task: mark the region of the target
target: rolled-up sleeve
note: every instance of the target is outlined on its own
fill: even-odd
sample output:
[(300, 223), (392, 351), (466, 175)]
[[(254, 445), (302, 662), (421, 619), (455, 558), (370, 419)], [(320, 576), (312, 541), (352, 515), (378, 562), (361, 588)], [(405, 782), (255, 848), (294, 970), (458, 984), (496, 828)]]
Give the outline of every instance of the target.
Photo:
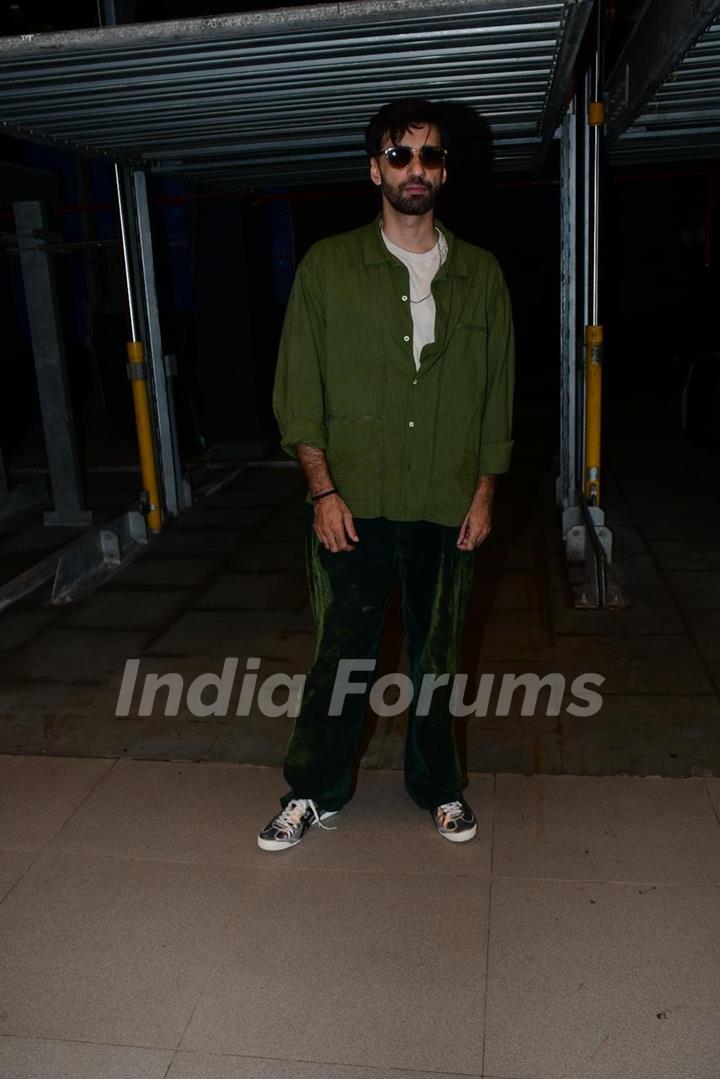
[(478, 467), (479, 474), (490, 474), (503, 473), (509, 470), (513, 441), (511, 437), (512, 429), (515, 365), (514, 332), (510, 297), (501, 270), (497, 265), (497, 277), (488, 312), (488, 385), (483, 417)]
[(273, 392), (273, 410), (280, 429), (282, 449), (292, 457), (297, 457), (296, 445), (300, 443), (326, 450), (327, 444), (324, 410), (323, 374), (325, 363), (325, 314), (320, 285), (315, 273), (311, 249), (299, 265), (290, 295), (281, 335)]

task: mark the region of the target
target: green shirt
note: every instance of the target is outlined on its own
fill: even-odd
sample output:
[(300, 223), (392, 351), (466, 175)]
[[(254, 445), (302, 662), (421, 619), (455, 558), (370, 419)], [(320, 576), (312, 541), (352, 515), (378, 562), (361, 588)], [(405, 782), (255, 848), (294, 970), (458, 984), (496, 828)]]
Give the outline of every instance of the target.
[(408, 270), (383, 244), (378, 218), (368, 225), (315, 243), (300, 263), (290, 295), (280, 343), (273, 398), (283, 449), (293, 457), (299, 442), (325, 450), (333, 482), (354, 516), (459, 525), (468, 511), (479, 475), (506, 472), (510, 461), (514, 355), (511, 304), (499, 264), (489, 252), (461, 240), (436, 221), (448, 243), (448, 257), (431, 283), (436, 305), (435, 342), (423, 347), (419, 372), (414, 366)]

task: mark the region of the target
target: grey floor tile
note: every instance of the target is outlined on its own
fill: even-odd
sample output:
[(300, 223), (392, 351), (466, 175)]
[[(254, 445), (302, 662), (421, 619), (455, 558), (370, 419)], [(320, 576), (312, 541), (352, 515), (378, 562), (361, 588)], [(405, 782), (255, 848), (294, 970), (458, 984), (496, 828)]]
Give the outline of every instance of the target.
[(261, 543), (251, 541), (241, 547), (235, 557), (228, 565), (229, 569), (240, 572), (260, 572), (265, 571), (286, 572), (305, 571), (305, 554), (303, 542), (289, 542), (285, 540), (268, 540)]
[(238, 550), (241, 544), (253, 533), (249, 529), (209, 529), (181, 527), (173, 526), (165, 529), (152, 543), (152, 554), (158, 556), (183, 554), (191, 556), (226, 556)]
[(141, 728), (138, 722), (134, 724), (134, 736), (125, 739), (126, 746), (123, 752), (124, 757), (136, 760), (171, 761), (202, 761), (212, 759), (211, 749), (226, 727), (227, 721), (193, 720), (166, 718), (144, 720)]
[(49, 610), (43, 609), (35, 610), (11, 609), (1, 612), (0, 617), (0, 652), (13, 649), (27, 642), (47, 625), (59, 616), (57, 610)]
[(297, 610), (305, 603), (308, 593), (308, 587), (304, 573), (250, 573), (235, 572), (221, 574), (194, 599), (195, 608), (213, 608), (281, 610)]
[(385, 744), (387, 740), (392, 720), (388, 718), (375, 716), (371, 714), (367, 720), (360, 749), (361, 758), (360, 765), (363, 769), (375, 769), (383, 767), (382, 761)]
[(210, 747), (208, 754), (210, 760), (241, 763), (251, 765), (267, 765), (273, 767), (282, 767), (294, 719), (288, 716), (268, 717), (255, 712), (251, 715), (243, 718), (232, 718), (227, 721)]
[[(210, 759), (282, 767), (294, 720), (294, 709), (287, 707), (289, 691), (281, 685), (274, 691), (270, 703), (266, 695), (272, 675), (301, 680), (306, 672), (289, 672), (290, 664), (279, 660), (262, 662), (250, 714), (236, 717), (234, 700), (231, 715), (210, 751)], [(360, 750), (363, 767), (378, 767), (387, 732), (389, 721), (369, 715), (364, 738)], [(279, 714), (270, 714), (269, 704), (276, 704)]]
[(62, 854), (42, 854), (0, 906), (0, 979), (4, 987), (0, 1033), (18, 1036), (90, 1041), (168, 1049), (176, 1048), (204, 984), (224, 954), (228, 924), (235, 911), (242, 876), (227, 868), (129, 861), (105, 856), (85, 857)]
[[(269, 888), (265, 872), (248, 876), (237, 898), (237, 936), (227, 949), (225, 964), (209, 978), (179, 1049), (385, 1068), (442, 1070), (480, 1076), (488, 882), (459, 876), (425, 878), (420, 888), (416, 878), (401, 875), (292, 873), (285, 886)], [(294, 1002), (282, 1025), (274, 1020), (280, 985), (282, 999)], [(437, 1009), (437, 1001), (460, 998), (464, 1007)], [(463, 910), (462, 927), (449, 912)]]
[(0, 717), (15, 717), (22, 719), (38, 717), (43, 721), (51, 719), (60, 709), (72, 705), (81, 708), (91, 705), (99, 687), (95, 685), (72, 685), (62, 682), (42, 682), (34, 683), (25, 679), (12, 682), (0, 682)]
[(711, 663), (720, 663), (720, 611), (703, 610), (687, 611), (686, 616), (698, 647), (703, 659)]
[(264, 1059), (248, 1057), (204, 1054), (179, 1051), (175, 1055), (166, 1079), (455, 1079), (459, 1073), (421, 1071), (403, 1069), (399, 1073), (396, 1068), (349, 1066), (335, 1063), (329, 1064), (295, 1060)]
[(673, 571), (667, 573), (668, 585), (682, 608), (687, 611), (698, 610), (720, 610), (720, 571), (713, 572), (700, 570), (693, 571)]
[[(379, 874), (392, 873), (426, 876), (458, 873), (464, 876), (486, 876), (489, 870), (492, 828), (493, 780), (491, 776), (471, 775), (469, 784), (463, 793), (475, 812), (479, 825), (477, 838), (465, 844), (453, 844), (437, 835), (429, 812), (418, 807), (406, 792), (401, 772), (363, 769), (359, 773), (354, 796), (338, 815), (328, 821), (337, 830), (321, 833), (316, 827), (300, 846), (279, 856), (260, 851), (259, 863), (267, 872), (283, 872), (281, 857), (290, 866), (306, 869)], [(284, 788), (281, 779), (277, 789)], [(268, 820), (274, 810), (271, 805)]]
[(316, 627), (311, 605), (308, 603), (295, 613), (288, 622), (288, 631), (295, 632), (315, 633)]
[(704, 570), (715, 572), (720, 571), (720, 536), (695, 535), (690, 538), (670, 540), (660, 539), (651, 541), (652, 550), (664, 571), (681, 571)]
[(180, 516), (173, 524), (173, 529), (210, 532), (221, 530), (235, 533), (239, 542), (244, 531), (257, 528), (267, 520), (272, 507), (224, 506), (207, 501), (198, 503), (188, 512)]
[(520, 610), (492, 609), (483, 628), (481, 652), (481, 660), (488, 663), (497, 660), (511, 662), (534, 663), (552, 659), (552, 640), (548, 621), (544, 612), (533, 610)]
[(545, 606), (544, 585), (541, 577), (538, 573), (520, 570), (507, 570), (495, 583), (493, 594), (493, 606), (498, 609), (511, 610), (540, 610)]
[(720, 889), (714, 888), (515, 879), (495, 881), (492, 887), (486, 1025), (485, 1075), (548, 1079), (571, 1075), (575, 1079), (677, 1079), (681, 1076), (715, 1079), (720, 1045), (720, 940), (716, 929), (720, 912)]
[(623, 521), (624, 513), (622, 516), (606, 507), (608, 520), (611, 524), (611, 529), (613, 537), (613, 558), (622, 561), (625, 554), (648, 554), (648, 547), (644, 537), (635, 525)]
[[(127, 586), (147, 588), (149, 590), (155, 587), (167, 587), (189, 589), (194, 588), (206, 582), (212, 574), (218, 570), (222, 560), (204, 557), (184, 558), (169, 558), (153, 552), (152, 556), (141, 556), (118, 574), (104, 591), (121, 590)], [(143, 592), (138, 596), (138, 602), (143, 602)]]
[(700, 776), (720, 774), (720, 702), (716, 696), (630, 695), (604, 695), (601, 711), (594, 715), (585, 717), (572, 716), (565, 707), (560, 720), (562, 736), (563, 772), (575, 775)]
[(112, 1045), (102, 1045), (30, 1038), (0, 1037), (0, 1073), (4, 1079), (164, 1079), (172, 1057), (171, 1051)]
[[(198, 640), (199, 647), (188, 655), (164, 653), (159, 650), (130, 657), (134, 661), (111, 676), (104, 687), (94, 687), (95, 700), (102, 699), (114, 713), (119, 700), (123, 699), (128, 716), (138, 716), (200, 718), (224, 718), (235, 713), (236, 703), (247, 677), (252, 677), (247, 668), (248, 652), (231, 651), (232, 640), (227, 642), (227, 652), (221, 655), (203, 651), (203, 640)], [(263, 683), (266, 664), (258, 672), (258, 688)]]
[[(286, 670), (290, 673), (296, 672), (303, 673), (307, 672), (314, 659), (317, 640), (314, 632), (294, 632), (284, 629), (261, 654), (265, 656), (275, 664), (284, 664)], [(291, 620), (286, 614), (287, 623)]]
[[(26, 851), (6, 850), (0, 849), (0, 903), (33, 862), (36, 856), (35, 852)], [(0, 1069), (0, 1075), (4, 1073)]]
[(545, 776), (528, 777), (503, 775), (497, 777), (496, 819), (492, 872), (502, 877), (537, 877), (613, 881), (647, 881), (667, 883), (720, 884), (720, 832), (702, 780), (665, 778)]
[(666, 587), (664, 579), (658, 568), (657, 562), (651, 553), (632, 552), (628, 551), (618, 555), (617, 561), (625, 586), (625, 590), (630, 598), (634, 593), (652, 589), (662, 589)]
[(206, 500), (206, 504), (212, 508), (232, 508), (244, 510), (251, 509), (263, 509), (277, 507), (287, 500), (290, 493), (282, 488), (256, 489), (242, 489), (230, 488), (209, 496)]
[(101, 590), (63, 612), (62, 626), (97, 628), (160, 629), (170, 622), (187, 601), (187, 592), (180, 590), (162, 592), (149, 590), (140, 592)]
[(572, 679), (579, 673), (593, 672), (605, 676), (605, 681), (601, 688), (601, 693), (684, 694), (708, 694), (714, 691), (692, 641), (684, 636), (584, 636), (570, 635), (555, 639), (555, 670)]
[(578, 635), (589, 634), (600, 635), (651, 634), (682, 634), (686, 632), (685, 625), (678, 613), (672, 597), (665, 589), (636, 589), (628, 595), (630, 605), (626, 608), (594, 609), (580, 609), (573, 607), (571, 597), (557, 592), (553, 593), (552, 622), (555, 633)]
[(112, 761), (11, 756), (3, 754), (0, 758), (0, 849), (34, 851), (45, 846), (112, 767)]
[(496, 773), (521, 773), (527, 775), (539, 773), (557, 774), (563, 772), (563, 765), (560, 736), (555, 729), (528, 729), (526, 722), (521, 719), (512, 726), (508, 725), (494, 729), (481, 726), (479, 720), (469, 724), (466, 733), (466, 760), (468, 770)]
[(57, 682), (102, 683), (112, 674), (123, 669), (127, 658), (137, 656), (151, 636), (151, 630), (128, 630), (73, 628), (64, 629), (53, 626), (44, 630), (28, 644), (0, 659), (0, 676), (15, 680), (28, 679), (47, 680)]
[(473, 724), (477, 721), (478, 729), (514, 726), (521, 718), (528, 729), (554, 729), (558, 719), (570, 700), (578, 704), (586, 703), (586, 693), (590, 690), (603, 694), (604, 682), (592, 682), (584, 677), (592, 671), (569, 670), (559, 666), (555, 658), (542, 664), (537, 663), (489, 661), (481, 658), (469, 672), (467, 682), (459, 683), (460, 703), (465, 707), (473, 709), (468, 718)]
[(120, 760), (106, 783), (99, 787), (56, 838), (53, 849), (89, 855), (105, 853), (125, 858), (215, 864), (238, 864), (259, 859), (255, 833), (271, 813), (286, 788), (281, 775), (273, 770), (218, 763), (210, 764)]
[[(538, 709), (537, 714), (527, 718), (521, 717), (515, 708), (511, 716), (474, 717), (456, 720), (456, 739), (462, 765), (466, 770), (476, 772), (510, 772), (533, 773), (542, 765), (541, 772), (562, 772), (561, 745), (558, 732), (559, 726), (557, 717), (550, 716)], [(378, 767), (393, 769), (403, 769), (407, 723), (404, 717), (394, 719), (382, 748)]]
[(288, 618), (288, 611), (189, 611), (180, 615), (170, 629), (156, 638), (146, 650), (147, 654), (169, 654), (215, 656), (219, 657), (245, 655), (262, 656), (274, 645)]
[(466, 793), (480, 821), (479, 838), (465, 845), (450, 844), (435, 833), (429, 813), (417, 808), (405, 792), (401, 774), (362, 769), (354, 797), (331, 823), (334, 830), (313, 828), (297, 848), (274, 854), (257, 849), (256, 833), (279, 809), (279, 798), (288, 789), (280, 769), (246, 767), (230, 764), (176, 763), (122, 760), (55, 838), (52, 850), (91, 855), (104, 853), (119, 857), (215, 864), (257, 866), (267, 872), (283, 874), (288, 868), (319, 869), (381, 873), (387, 869), (410, 874), (451, 873), (461, 865), (465, 874), (487, 874), (491, 828), (492, 780), (474, 775)]
[(676, 513), (636, 512), (636, 523), (648, 540), (694, 541), (699, 534), (715, 533), (720, 542), (720, 521), (716, 512), (701, 509), (702, 497), (693, 504), (691, 513)]
[(116, 758), (123, 755), (127, 750), (147, 733), (148, 720), (116, 720), (111, 717), (101, 720), (95, 715), (67, 710), (54, 716), (51, 720), (44, 724), (28, 720), (0, 720), (0, 751), (19, 754), (36, 754), (53, 757)]
[(720, 780), (715, 778), (709, 778), (705, 780), (706, 788), (719, 820), (720, 820)]

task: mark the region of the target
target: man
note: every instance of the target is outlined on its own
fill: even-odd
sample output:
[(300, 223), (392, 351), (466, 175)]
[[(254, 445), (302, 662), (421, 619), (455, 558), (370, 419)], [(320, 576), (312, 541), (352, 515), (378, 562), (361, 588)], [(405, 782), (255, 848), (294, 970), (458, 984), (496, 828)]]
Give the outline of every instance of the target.
[[(283, 326), (274, 393), (274, 406), (285, 450), (299, 460), (308, 483), (307, 571), (317, 634), (316, 650), (287, 750), (284, 775), (290, 789), (280, 800), (282, 809), (257, 835), (264, 850), (285, 850), (300, 841), (308, 827), (336, 814), (352, 795), (352, 763), (362, 737), (366, 692), (336, 692), (339, 661), (364, 660), (367, 671), (376, 659), (391, 579), (399, 579), (414, 692), (405, 749), (405, 785), (414, 802), (431, 814), (439, 835), (456, 843), (472, 839), (478, 830), (474, 814), (461, 795), (464, 781), (454, 738), (450, 699), (474, 568), (474, 552), (490, 532), (495, 475), (509, 469), (513, 376), (513, 333), (509, 299), (500, 268), (491, 254), (456, 238), (434, 218), (435, 199), (445, 181), (448, 140), (440, 110), (428, 100), (406, 99), (383, 106), (364, 131), (372, 181), (381, 191), (382, 211), (370, 225), (315, 243), (299, 265)], [(417, 707), (424, 675), (437, 678), (430, 702)]]

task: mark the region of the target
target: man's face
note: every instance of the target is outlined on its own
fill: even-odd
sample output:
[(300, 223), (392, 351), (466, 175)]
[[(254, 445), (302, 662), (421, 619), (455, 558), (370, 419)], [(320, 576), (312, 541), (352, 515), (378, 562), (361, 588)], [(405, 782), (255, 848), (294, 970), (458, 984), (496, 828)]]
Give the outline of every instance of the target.
[[(370, 158), (370, 172), (372, 181), (381, 188), (383, 195), (394, 209), (401, 213), (416, 216), (429, 212), (434, 206), (438, 190), (446, 180), (445, 166), (437, 169), (427, 169), (422, 163), (418, 154), (414, 154), (411, 161), (406, 167), (399, 169), (390, 165), (383, 153), (378, 158)], [(437, 147), (441, 145), (439, 132), (434, 125), (426, 124), (407, 130), (396, 145), (408, 146), (419, 149), (425, 145)], [(386, 134), (380, 149), (386, 149), (394, 144)]]

